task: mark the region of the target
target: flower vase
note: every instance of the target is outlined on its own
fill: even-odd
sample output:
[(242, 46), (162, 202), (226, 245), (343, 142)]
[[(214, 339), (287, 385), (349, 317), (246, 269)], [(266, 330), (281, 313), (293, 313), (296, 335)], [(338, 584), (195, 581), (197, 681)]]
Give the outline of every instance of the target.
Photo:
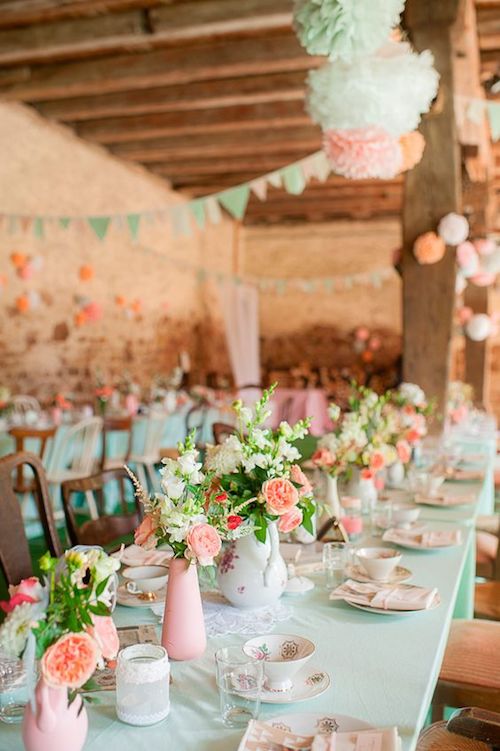
[(287, 583), (287, 569), (279, 550), (279, 536), (276, 522), (269, 522), (267, 530), (265, 543), (259, 541), (254, 534), (249, 534), (230, 543), (226, 548), (218, 564), (217, 579), (222, 593), (233, 606), (245, 609), (259, 608), (276, 603), (283, 593)]
[(352, 475), (347, 485), (347, 493), (351, 496), (360, 498), (362, 506), (362, 514), (369, 515), (377, 500), (378, 494), (375, 484), (375, 479), (373, 473), (365, 473), (357, 467), (352, 468)]
[(68, 705), (68, 693), (66, 688), (51, 688), (41, 677), (35, 690), (35, 712), (29, 702), (25, 710), (22, 728), (22, 737), (26, 751), (81, 751), (86, 739), (88, 728), (88, 717), (81, 696), (77, 696), (72, 703)]
[(386, 478), (387, 486), (391, 488), (400, 488), (405, 478), (405, 469), (403, 464), (399, 459), (387, 467), (386, 472)]
[(161, 642), (167, 651), (169, 658), (176, 660), (190, 660), (198, 658), (206, 651), (206, 637), (204, 617), (198, 579), (197, 567), (184, 558), (173, 558), (170, 562)]

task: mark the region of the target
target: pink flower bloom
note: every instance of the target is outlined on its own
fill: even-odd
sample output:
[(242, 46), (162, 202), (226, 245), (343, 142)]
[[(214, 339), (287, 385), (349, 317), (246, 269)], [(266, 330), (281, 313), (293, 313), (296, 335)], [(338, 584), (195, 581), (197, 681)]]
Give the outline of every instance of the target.
[(413, 444), (417, 443), (421, 436), (419, 431), (413, 428), (410, 428), (406, 433), (405, 439), (409, 442), (407, 443)]
[(243, 518), (241, 516), (237, 515), (229, 515), (227, 521), (227, 526), (229, 530), (233, 530), (238, 528), (241, 524), (243, 522)]
[(381, 491), (384, 489), (385, 483), (384, 478), (379, 475), (375, 477), (374, 482), (375, 487), (377, 491)]
[(325, 468), (329, 468), (333, 466), (335, 462), (335, 457), (328, 449), (324, 448), (318, 448), (312, 456), (312, 460), (318, 467)]
[(63, 687), (72, 688), (77, 688), (83, 685), (92, 675), (96, 667), (99, 657), (99, 648), (96, 641), (87, 633), (70, 633), (63, 636), (47, 649), (41, 660), (41, 667), (42, 675), (47, 684), (55, 688)]
[(203, 566), (208, 565), (212, 565), (214, 557), (220, 552), (221, 546), (221, 539), (217, 531), (211, 525), (202, 523), (193, 526), (186, 535), (186, 543), (191, 556), (196, 559)]
[(158, 538), (157, 538), (155, 533), (156, 527), (152, 517), (150, 516), (145, 516), (143, 520), (137, 528), (135, 529), (134, 540), (136, 544), (148, 550), (154, 549), (156, 547)]
[(369, 126), (349, 129), (332, 129), (324, 131), (323, 144), (324, 150), (331, 164), (333, 171), (351, 179), (377, 178), (390, 179), (394, 177), (400, 172), (403, 165), (403, 154), (398, 140), (380, 127)]
[(227, 502), (228, 498), (228, 494), (226, 492), (222, 492), (222, 493), (217, 494), (214, 499), (214, 502), (223, 505)]
[(283, 478), (273, 478), (265, 482), (262, 487), (262, 492), (266, 501), (267, 510), (270, 514), (281, 516), (285, 514), (299, 502), (299, 495), (297, 490), (290, 480)]
[(282, 515), (278, 523), (278, 528), (280, 532), (285, 533), (291, 532), (293, 530), (301, 524), (303, 519), (303, 513), (298, 507), (294, 507), (284, 515)]
[(371, 469), (363, 468), (361, 472), (361, 478), (365, 480), (370, 480), (374, 478), (374, 473)]
[(482, 256), (492, 254), (496, 249), (496, 244), (494, 240), (486, 238), (475, 239), (473, 244), (478, 253)]
[(118, 654), (119, 648), (119, 639), (115, 625), (111, 616), (102, 616), (92, 615), (93, 626), (88, 627), (87, 632), (97, 643), (101, 651), (103, 657), (108, 660), (114, 660)]
[(399, 460), (404, 464), (409, 463), (411, 456), (411, 448), (408, 442), (404, 440), (399, 440), (396, 445), (396, 448)]
[(380, 470), (384, 467), (385, 463), (384, 457), (381, 452), (375, 451), (372, 455), (370, 459), (370, 469), (376, 472), (376, 471)]
[(292, 465), (291, 470), (291, 480), (296, 483), (302, 486), (299, 489), (299, 495), (303, 496), (306, 495), (310, 495), (312, 492), (312, 488), (311, 484), (299, 465)]
[(4, 612), (9, 613), (22, 603), (34, 603), (42, 600), (43, 587), (37, 577), (30, 577), (21, 581), (19, 585), (15, 586), (11, 585), (9, 589), (10, 600), (0, 602), (0, 607)]

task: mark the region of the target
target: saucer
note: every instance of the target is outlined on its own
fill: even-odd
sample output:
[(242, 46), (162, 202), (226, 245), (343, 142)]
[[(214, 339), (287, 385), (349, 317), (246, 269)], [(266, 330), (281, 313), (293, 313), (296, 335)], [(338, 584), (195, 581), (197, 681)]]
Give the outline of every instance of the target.
[(415, 614), (428, 612), (433, 610), (440, 606), (441, 600), (439, 593), (437, 593), (430, 607), (425, 609), (405, 610), (400, 610), (376, 608), (365, 605), (363, 605), (346, 600), (343, 601), (352, 607), (371, 613), (384, 615), (403, 616), (410, 616)]
[[(261, 703), (280, 704), (290, 704), (309, 700), (321, 695), (329, 688), (331, 682), (328, 673), (317, 667), (307, 665), (295, 674), (291, 690), (283, 692), (269, 690), (264, 686), (261, 691)], [(245, 694), (246, 697), (252, 698), (252, 695)]]
[(346, 566), (346, 573), (348, 577), (356, 581), (362, 582), (383, 581), (384, 583), (395, 584), (405, 581), (411, 578), (412, 572), (408, 569), (401, 566), (396, 566), (388, 579), (384, 580), (375, 580), (369, 577), (368, 575), (360, 565), (351, 565)]
[(150, 600), (141, 598), (139, 595), (130, 593), (126, 588), (125, 584), (120, 584), (117, 590), (117, 604), (128, 607), (151, 607), (153, 604), (164, 603), (166, 598), (166, 586), (154, 593), (155, 598)]

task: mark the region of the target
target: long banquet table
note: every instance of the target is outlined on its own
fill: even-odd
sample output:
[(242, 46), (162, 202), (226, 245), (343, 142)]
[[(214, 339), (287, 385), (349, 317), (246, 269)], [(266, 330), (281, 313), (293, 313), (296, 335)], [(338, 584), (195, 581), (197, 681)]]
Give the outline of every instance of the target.
[[(289, 713), (312, 712), (350, 715), (380, 726), (398, 725), (404, 751), (413, 751), (426, 716), (438, 674), (452, 617), (469, 615), (473, 596), (474, 533), (473, 522), (481, 495), (481, 483), (474, 483), (467, 487), (475, 493), (476, 503), (469, 507), (469, 515), (462, 509), (423, 509), (422, 518), (442, 520), (432, 522), (436, 528), (461, 528), (463, 543), (457, 548), (431, 552), (403, 551), (402, 563), (413, 571), (413, 583), (438, 587), (442, 603), (437, 609), (405, 616), (378, 615), (360, 611), (342, 603), (329, 603), (322, 575), (315, 575), (316, 589), (299, 598), (284, 598), (292, 610), (291, 618), (274, 627), (276, 632), (304, 635), (316, 642), (314, 665), (330, 673), (331, 685), (321, 697), (300, 704), (284, 705), (262, 705), (261, 718)], [(138, 728), (122, 724), (116, 719), (113, 692), (100, 693), (101, 705), (89, 707), (89, 734), (84, 751), (149, 751), (162, 748), (178, 751), (236, 751), (243, 731), (226, 729), (220, 720), (217, 692), (214, 675), (214, 653), (217, 647), (243, 643), (246, 638), (238, 634), (210, 638), (205, 656), (192, 662), (172, 663), (171, 710), (168, 719), (156, 726)], [(140, 623), (158, 623), (150, 608), (133, 609), (118, 606), (114, 614), (117, 625), (136, 625)], [(4, 751), (20, 751), (22, 744), (18, 726), (3, 726), (0, 730), (0, 748)]]

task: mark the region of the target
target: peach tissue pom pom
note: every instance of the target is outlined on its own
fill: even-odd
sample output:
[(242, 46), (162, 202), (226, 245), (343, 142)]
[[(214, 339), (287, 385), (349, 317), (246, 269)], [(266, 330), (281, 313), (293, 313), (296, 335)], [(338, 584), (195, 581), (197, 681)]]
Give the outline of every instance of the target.
[(411, 169), (421, 161), (425, 147), (425, 139), (419, 131), (414, 131), (401, 135), (399, 143), (402, 153), (402, 164), (401, 171), (407, 171)]
[(437, 263), (443, 258), (446, 249), (444, 240), (435, 233), (431, 231), (421, 235), (415, 240), (413, 251), (416, 258), (419, 263), (424, 265)]
[(369, 178), (390, 179), (396, 176), (401, 170), (403, 158), (402, 153), (398, 140), (389, 134), (382, 128), (370, 126), (361, 128), (330, 130), (325, 131), (323, 143), (324, 149), (334, 172), (350, 179), (365, 179)]

